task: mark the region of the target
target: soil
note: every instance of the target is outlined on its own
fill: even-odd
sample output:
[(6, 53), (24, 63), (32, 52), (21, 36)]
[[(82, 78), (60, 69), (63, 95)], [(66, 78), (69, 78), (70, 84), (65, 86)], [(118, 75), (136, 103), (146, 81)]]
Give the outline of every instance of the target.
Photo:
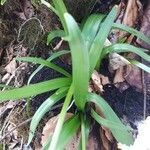
[[(44, 6), (39, 6), (38, 9), (30, 8), (34, 10), (34, 14), (33, 16), (37, 17), (40, 21), (44, 30), (44, 33), (42, 30), (39, 37), (34, 46), (31, 42), (31, 46), (33, 45), (34, 50), (31, 51), (27, 45), (17, 40), (20, 27), (26, 20), (22, 19), (22, 15), (24, 11), (22, 3), (18, 0), (8, 0), (4, 6), (0, 6), (0, 83), (2, 83), (1, 79), (6, 73), (5, 66), (15, 57), (19, 55), (32, 56), (46, 58), (50, 56), (53, 48), (56, 44), (57, 40), (54, 41), (52, 45), (48, 46), (44, 43), (48, 32), (61, 26), (59, 21), (57, 17)], [(136, 130), (137, 128), (137, 122), (143, 120), (143, 100), (144, 96), (143, 93), (136, 91), (138, 90), (134, 87), (129, 86), (129, 88), (121, 92), (112, 82), (104, 86), (104, 91), (103, 96), (113, 109), (120, 118), (126, 123)], [(95, 0), (89, 1), (90, 0), (85, 0), (81, 2), (80, 0), (66, 0), (66, 4), (70, 11), (79, 23), (85, 17), (91, 13), (98, 13), (96, 12), (104, 13), (108, 13), (113, 6), (121, 2), (118, 0), (103, 0), (95, 2)], [(52, 70), (45, 67), (40, 72), (36, 74), (32, 81), (34, 83), (50, 79), (61, 76), (61, 75)], [(22, 116), (17, 116), (13, 113), (11, 120), (15, 124), (21, 123), (24, 119), (25, 120), (29, 118), (24, 108), (25, 102), (20, 103), (16, 103), (15, 108), (15, 112), (22, 110)], [(49, 92), (37, 96), (33, 98), (31, 102), (30, 115), (32, 115), (47, 97), (53, 93)], [(37, 66), (28, 64), (24, 72), (20, 72), (19, 77), (23, 77), (22, 82), (20, 85), (21, 86), (25, 85), (29, 76)], [(58, 108), (48, 113), (39, 127), (37, 133), (40, 133), (37, 137), (41, 135), (41, 130), (44, 125), (50, 116), (56, 115), (60, 110), (60, 106)], [(104, 60), (100, 73), (101, 73), (109, 77), (111, 82), (114, 76), (109, 72), (108, 65), (108, 60), (106, 60), (106, 64)], [(70, 66), (63, 58), (55, 61), (55, 63), (62, 67), (71, 72)], [(26, 143), (27, 141), (28, 126), (25, 124), (26, 128), (22, 131), (23, 127), (20, 128), (19, 134), (23, 135), (24, 141), (22, 142)], [(149, 116), (150, 114), (150, 95), (147, 95), (147, 106), (146, 115)], [(3, 126), (4, 122), (11, 110), (10, 108), (5, 115), (0, 120), (0, 126)], [(99, 146), (102, 142), (100, 142), (100, 136), (98, 133), (96, 137), (92, 138), (96, 140), (98, 136)], [(98, 128), (95, 124), (95, 127), (92, 132), (96, 134)], [(113, 141), (111, 149), (116, 149), (116, 145)], [(9, 84), (15, 86), (14, 78)], [(39, 139), (35, 139), (36, 142), (32, 145), (36, 148), (36, 143)], [(25, 54), (23, 54), (22, 48), (26, 48)], [(8, 140), (6, 144), (7, 149), (9, 147)], [(143, 5), (146, 5), (145, 1), (143, 0)], [(18, 143), (20, 142), (21, 138), (20, 138)], [(3, 108), (4, 104), (1, 105)]]

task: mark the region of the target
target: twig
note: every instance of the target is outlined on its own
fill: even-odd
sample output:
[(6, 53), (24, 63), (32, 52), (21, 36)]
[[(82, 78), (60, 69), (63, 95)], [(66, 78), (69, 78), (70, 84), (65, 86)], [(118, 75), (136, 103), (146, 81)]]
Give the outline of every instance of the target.
[(59, 49), (62, 44), (63, 40), (62, 38), (58, 43), (53, 49), (55, 51)]
[(20, 150), (24, 149), (23, 148), (23, 136), (21, 140), (21, 145), (19, 149)]
[(4, 138), (15, 130), (15, 129), (20, 127), (24, 125), (25, 124), (26, 124), (31, 121), (32, 118), (30, 118), (28, 119), (23, 122), (19, 124), (15, 127), (13, 128), (0, 139), (0, 143), (3, 139), (6, 139)]
[[(146, 117), (146, 111), (147, 107), (146, 109), (147, 100), (146, 95), (147, 97), (147, 93), (145, 81), (145, 73), (143, 69), (142, 72), (142, 81), (143, 93), (143, 97), (144, 95), (143, 100), (143, 118), (145, 121)], [(143, 59), (141, 60), (142, 62), (143, 64)]]
[[(18, 66), (10, 77), (7, 81), (5, 85), (7, 86), (7, 84), (8, 86), (11, 81), (15, 76), (16, 71), (24, 65), (25, 64), (21, 63), (20, 66)], [(3, 91), (7, 88), (5, 87), (1, 90)]]
[(6, 130), (4, 129), (6, 129), (11, 115), (16, 105), (11, 109), (11, 110), (8, 115), (3, 124), (2, 129), (1, 127), (0, 134), (2, 135), (4, 133), (2, 132)]

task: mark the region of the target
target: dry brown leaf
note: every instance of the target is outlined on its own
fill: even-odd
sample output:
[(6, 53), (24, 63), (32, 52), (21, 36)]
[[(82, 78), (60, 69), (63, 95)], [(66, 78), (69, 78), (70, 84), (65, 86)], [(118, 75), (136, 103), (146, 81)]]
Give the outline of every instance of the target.
[[(116, 71), (113, 83), (120, 83), (115, 86), (119, 86), (120, 90), (121, 89), (125, 89), (124, 87), (128, 87), (126, 83), (126, 85), (124, 84), (119, 84), (121, 83), (122, 83), (126, 80), (131, 86), (136, 86), (137, 88), (141, 87), (141, 84), (139, 85), (141, 79), (140, 78), (141, 75), (138, 68), (135, 68), (137, 67), (131, 69), (131, 66), (127, 64), (126, 65), (127, 70), (123, 69), (126, 67), (118, 67), (119, 69)], [(123, 19), (122, 23), (131, 27), (134, 27), (136, 24), (139, 18), (138, 19), (142, 6), (139, 0), (128, 0), (128, 1), (125, 13)], [(127, 33), (120, 31), (119, 38), (124, 37), (128, 34)], [(126, 41), (128, 42), (126, 43), (131, 43), (133, 39), (133, 37), (132, 35), (128, 37)], [(135, 79), (136, 76), (134, 75), (136, 75), (139, 76)], [(122, 87), (121, 87), (122, 85), (124, 86)], [(125, 64), (123, 65), (125, 66)]]
[(130, 64), (130, 62), (122, 56), (116, 53), (111, 53), (109, 56), (109, 69), (112, 70), (116, 70), (121, 67), (126, 65)]
[(16, 60), (14, 59), (11, 61), (10, 62), (5, 68), (5, 70), (8, 72), (6, 73), (14, 74), (14, 73), (16, 69)]
[[(144, 33), (146, 36), (150, 37), (150, 0), (147, 0), (148, 4), (146, 9), (145, 9), (142, 21), (142, 23), (140, 31)], [(143, 41), (138, 39), (137, 42), (139, 44), (143, 47), (150, 50), (150, 44), (148, 44), (144, 42)]]
[(93, 92), (94, 90), (93, 84), (92, 81), (89, 81), (88, 92)]
[(129, 88), (130, 86), (125, 80), (124, 82), (116, 83), (115, 84), (115, 85), (119, 90), (121, 93)]
[[(142, 74), (141, 69), (140, 69), (137, 67), (133, 65), (129, 65), (125, 67), (124, 72), (124, 78), (129, 85), (135, 87), (136, 87), (137, 90), (140, 91), (142, 90), (142, 85), (143, 87), (142, 82)], [(139, 58), (136, 54), (132, 53), (129, 53), (127, 57), (130, 59), (134, 59), (139, 60)]]
[(109, 79), (107, 79), (109, 78), (101, 74), (99, 74), (95, 69), (92, 75), (92, 79), (93, 87), (91, 85), (89, 88), (90, 91), (95, 91), (101, 93), (103, 93), (104, 89), (103, 91), (103, 86), (110, 83)]
[[(104, 132), (104, 134), (102, 137), (103, 138), (104, 135), (105, 136), (105, 138), (110, 142), (114, 141), (113, 140), (113, 137), (109, 129), (103, 126), (101, 126), (100, 130), (102, 127), (102, 132)], [(101, 110), (96, 106), (94, 107), (96, 107), (96, 111), (100, 116), (104, 117), (104, 116)]]
[(74, 136), (73, 136), (72, 140), (67, 144), (65, 150), (77, 150), (78, 149), (79, 141), (80, 143), (80, 138), (81, 134), (80, 136), (81, 133), (79, 132)]
[(125, 13), (123, 18), (123, 22), (122, 23), (131, 27), (133, 27), (135, 25), (138, 15), (138, 6), (137, 1), (139, 0), (128, 0), (128, 1)]
[(115, 83), (120, 83), (125, 81), (123, 74), (124, 74), (124, 67), (122, 65), (120, 68), (116, 70), (115, 76), (113, 80), (113, 83), (117, 84)]
[[(109, 129), (103, 126), (102, 127), (101, 129), (100, 127), (100, 134), (104, 148), (107, 150), (108, 150), (110, 149), (106, 149), (110, 146), (110, 142), (113, 142), (113, 137)], [(99, 107), (95, 106), (96, 110), (97, 113), (102, 117), (104, 117), (103, 113)]]
[[(137, 24), (139, 12), (141, 9), (141, 4), (139, 0), (128, 0), (127, 6), (124, 14), (122, 23), (128, 26), (133, 27)], [(119, 36), (121, 38), (126, 36), (127, 34), (126, 32), (120, 31)]]
[(111, 150), (111, 145), (109, 140), (107, 139), (109, 138), (106, 138), (105, 132), (101, 127), (100, 130), (100, 136), (102, 140), (103, 146), (105, 150)]
[(110, 84), (109, 78), (108, 77), (101, 74), (99, 74), (99, 76), (101, 80), (101, 82), (103, 86), (107, 84)]
[(95, 69), (92, 75), (92, 79), (95, 90), (101, 93), (103, 92), (103, 87), (101, 82), (100, 77), (97, 71)]
[[(52, 136), (54, 132), (56, 126), (59, 116), (59, 115), (52, 117), (46, 124), (43, 129), (42, 135), (43, 135), (41, 139), (41, 145), (43, 146), (49, 137), (50, 136)], [(67, 113), (65, 119), (66, 120), (72, 117), (74, 115), (71, 113)]]
[(137, 88), (138, 90), (142, 90), (142, 81), (141, 74), (141, 70), (135, 66), (132, 65), (132, 69), (131, 66), (127, 66), (127, 72), (126, 70), (127, 74), (128, 75), (124, 76), (125, 79), (129, 84), (130, 85)]
[[(86, 149), (89, 150), (96, 150), (101, 149), (99, 146), (98, 141), (99, 143), (98, 139), (94, 136), (94, 133), (90, 133), (88, 140), (87, 146)], [(100, 145), (101, 147), (103, 146), (101, 145)]]
[(11, 109), (15, 106), (17, 102), (15, 101), (9, 101), (8, 103), (3, 105), (4, 106), (0, 106), (0, 118), (6, 113), (8, 112), (6, 111)]
[(8, 133), (9, 132), (11, 133), (7, 135), (5, 139), (5, 141), (8, 145), (8, 149), (11, 149), (9, 150), (13, 149), (14, 150), (19, 149), (19, 146), (18, 133), (17, 129), (12, 131), (13, 132), (10, 132), (12, 128), (16, 127), (16, 125), (14, 123), (10, 122), (9, 122), (8, 126), (5, 130), (4, 135)]

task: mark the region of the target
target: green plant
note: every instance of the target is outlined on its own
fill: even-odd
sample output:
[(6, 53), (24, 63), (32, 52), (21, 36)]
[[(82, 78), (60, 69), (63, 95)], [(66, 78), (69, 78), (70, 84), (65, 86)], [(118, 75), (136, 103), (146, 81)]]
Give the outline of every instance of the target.
[[(54, 37), (59, 36), (68, 42), (70, 50), (66, 50), (55, 53), (47, 60), (44, 60), (40, 58), (33, 58), (29, 57), (21, 58), (17, 58), (18, 61), (26, 61), (41, 64), (37, 69), (31, 76), (27, 86), (16, 89), (9, 90), (0, 92), (0, 99), (2, 102), (8, 100), (14, 100), (24, 98), (26, 98), (42, 93), (52, 90), (56, 90), (56, 92), (43, 102), (34, 115), (30, 127), (30, 131), (29, 135), (28, 144), (30, 144), (34, 136), (37, 127), (41, 119), (51, 108), (57, 102), (62, 99), (64, 99), (63, 107), (62, 107), (56, 127), (53, 136), (48, 139), (43, 149), (47, 149), (51, 150), (58, 149), (58, 150), (63, 149), (66, 144), (77, 131), (80, 127), (81, 133), (81, 138), (80, 142), (79, 149), (85, 150), (90, 128), (91, 122), (89, 120), (90, 116), (100, 124), (109, 128), (113, 135), (117, 141), (128, 145), (133, 144), (133, 138), (131, 133), (131, 129), (122, 124), (120, 120), (111, 108), (103, 98), (97, 94), (88, 92), (88, 86), (90, 78), (98, 62), (100, 61), (110, 53), (115, 52), (119, 53), (122, 52), (133, 52), (137, 54), (146, 60), (150, 62), (150, 56), (145, 53), (146, 50), (127, 44), (114, 44), (107, 47), (104, 47), (105, 40), (107, 39), (108, 35), (112, 28), (117, 28), (122, 29), (134, 35), (148, 43), (150, 42), (150, 39), (146, 37), (141, 33), (133, 29), (126, 26), (114, 23), (116, 17), (117, 11), (116, 5), (107, 16), (100, 14), (94, 14), (89, 17), (81, 30), (76, 22), (72, 16), (68, 13), (66, 8), (62, 0), (53, 0), (54, 6), (43, 0), (41, 2), (49, 7), (53, 11), (57, 14), (64, 28), (64, 30), (53, 31), (49, 34), (47, 43), (48, 42), (49, 44)], [(59, 78), (34, 84), (29, 84), (32, 78), (44, 65), (55, 70), (61, 73), (66, 77)], [(65, 70), (61, 68), (50, 62), (54, 59), (66, 53), (71, 53), (72, 63), (72, 76)], [(77, 109), (77, 113), (72, 117), (64, 123), (65, 117), (66, 112), (69, 105), (74, 99)], [(104, 116), (104, 118), (97, 114), (94, 108), (89, 108), (89, 103), (93, 103), (99, 108), (100, 108)], [(143, 66), (141, 67), (150, 73), (150, 68)], [(87, 109), (90, 109), (90, 113), (87, 114)], [(139, 66), (140, 62), (136, 62), (137, 66)]]
[(2, 5), (8, 0), (0, 0), (0, 5)]

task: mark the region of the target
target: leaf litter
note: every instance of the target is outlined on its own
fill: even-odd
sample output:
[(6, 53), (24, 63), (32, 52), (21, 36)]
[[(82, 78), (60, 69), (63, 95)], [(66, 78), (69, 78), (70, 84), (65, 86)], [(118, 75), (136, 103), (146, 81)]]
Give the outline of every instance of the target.
[[(131, 26), (136, 26), (138, 21), (139, 15), (139, 11), (141, 11), (141, 5), (139, 1), (137, 0), (132, 0), (134, 1), (129, 0), (127, 4), (128, 5), (124, 4), (121, 5), (125, 8), (121, 10), (124, 12), (120, 12), (120, 16), (119, 16), (121, 21), (119, 22), (122, 22)], [(95, 91), (99, 93), (104, 94), (106, 91), (105, 87), (112, 83), (111, 82), (107, 75), (103, 75), (97, 72), (94, 72), (92, 80), (92, 83), (91, 90)], [(113, 79), (113, 83), (117, 86), (117, 83), (123, 84), (121, 83), (126, 82), (128, 82), (128, 84), (133, 85), (132, 82), (135, 83), (135, 80), (131, 81), (130, 82), (127, 78), (127, 76), (130, 76), (130, 72), (132, 74), (134, 74), (131, 69), (131, 65), (128, 69), (123, 69), (125, 68), (124, 65), (126, 65), (126, 63), (122, 65), (120, 65), (124, 67), (117, 67), (117, 65), (112, 66), (117, 68), (116, 75)], [(107, 129), (101, 129), (102, 134), (101, 132), (103, 147), (105, 149), (111, 149), (110, 144), (113, 141), (111, 135)], [(11, 69), (16, 67), (16, 62), (13, 62), (13, 54), (9, 55), (9, 58), (11, 55), (11, 58), (9, 60), (8, 66), (6, 68), (6, 74), (9, 73), (9, 77), (7, 74), (8, 77), (5, 77), (5, 82), (7, 82), (13, 72), (13, 69)], [(24, 4), (27, 6), (24, 6), (23, 11), (24, 12), (22, 12), (24, 16), (18, 16), (23, 20), (25, 21), (32, 16), (34, 16), (34, 11), (31, 5), (29, 6), (30, 11), (28, 12), (27, 8), (24, 8), (29, 5)], [(122, 32), (123, 33), (120, 33), (118, 37), (123, 37), (127, 38), (128, 42), (133, 42), (134, 38), (130, 36), (129, 36)], [(148, 25), (143, 25), (148, 23), (148, 21), (147, 20), (145, 24), (144, 22), (146, 21), (142, 21), (142, 26), (141, 31), (148, 33), (146, 30), (148, 30)], [(15, 140), (15, 139), (17, 136), (17, 130), (15, 130), (14, 133), (11, 138), (14, 137), (14, 142), (10, 147), (10, 148), (14, 147), (13, 148), (17, 145), (17, 142)], [(21, 52), (21, 55), (26, 56), (28, 52), (27, 48), (23, 46), (22, 47), (19, 51), (23, 51), (26, 53)], [(13, 104), (9, 103), (8, 104), (4, 106), (10, 111), (11, 110), (13, 110), (14, 106)], [(20, 86), (25, 83), (24, 82), (23, 80), (20, 84), (16, 84), (14, 85)], [(8, 129), (8, 131), (11, 130), (14, 124), (12, 124)], [(117, 59), (121, 59), (123, 57), (117, 56)], [(5, 112), (4, 114), (9, 112), (4, 109), (3, 111)], [(35, 47), (35, 44), (30, 44), (34, 47)], [(138, 72), (135, 76), (140, 74), (140, 72)], [(142, 46), (138, 40), (137, 43), (141, 45)], [(4, 49), (2, 49), (1, 53), (3, 53)], [(95, 139), (93, 138), (92, 142), (94, 142)], [(125, 89), (121, 91), (123, 91), (127, 88), (123, 88), (121, 89)], [(123, 63), (122, 59), (120, 62)], [(26, 69), (26, 66), (23, 67)], [(126, 74), (125, 71), (125, 70), (127, 70)], [(123, 3), (122, 1), (120, 4)], [(121, 87), (118, 86), (120, 89)], [(25, 37), (21, 38), (24, 39), (24, 38)], [(132, 69), (135, 70), (135, 68)], [(21, 69), (20, 72), (22, 72)], [(93, 143), (91, 144), (95, 145)], [(17, 13), (20, 15), (18, 12)], [(47, 120), (46, 123), (47, 125)]]

